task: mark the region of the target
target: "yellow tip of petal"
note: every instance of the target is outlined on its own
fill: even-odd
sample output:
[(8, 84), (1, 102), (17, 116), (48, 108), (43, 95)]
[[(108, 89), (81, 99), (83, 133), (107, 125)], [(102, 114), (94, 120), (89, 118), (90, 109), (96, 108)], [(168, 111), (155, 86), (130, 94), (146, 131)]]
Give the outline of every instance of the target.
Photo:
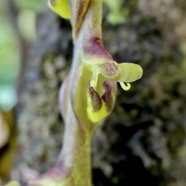
[(102, 120), (107, 116), (108, 116), (110, 112), (108, 111), (105, 104), (103, 102), (101, 107), (99, 111), (94, 112), (92, 106), (90, 102), (88, 102), (87, 110), (88, 118), (92, 121), (90, 122), (96, 123)]
[(143, 69), (139, 65), (131, 63), (122, 63), (117, 66), (119, 66), (118, 75), (119, 76), (114, 77), (117, 81), (122, 82), (129, 82), (127, 83), (133, 82), (141, 78), (143, 74)]
[(128, 83), (119, 82), (122, 89), (126, 91), (130, 90), (131, 86), (131, 85), (132, 84)]
[(56, 13), (63, 18), (68, 19), (70, 19), (71, 15), (69, 6), (68, 1), (69, 0), (48, 0), (48, 6)]

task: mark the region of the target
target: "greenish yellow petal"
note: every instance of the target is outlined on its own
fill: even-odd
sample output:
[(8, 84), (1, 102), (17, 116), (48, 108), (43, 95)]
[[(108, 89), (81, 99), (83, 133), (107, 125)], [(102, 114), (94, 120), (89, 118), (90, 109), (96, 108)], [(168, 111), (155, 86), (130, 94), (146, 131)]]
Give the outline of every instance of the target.
[(48, 6), (56, 13), (63, 18), (68, 19), (70, 19), (71, 15), (69, 6), (68, 1), (69, 0), (48, 0)]
[(119, 82), (129, 82), (127, 83), (133, 82), (141, 78), (143, 74), (143, 70), (142, 70), (141, 66), (137, 65), (138, 64), (128, 63), (120, 63), (122, 64), (118, 64), (118, 70), (117, 74), (111, 77), (107, 77), (110, 79), (115, 80)]

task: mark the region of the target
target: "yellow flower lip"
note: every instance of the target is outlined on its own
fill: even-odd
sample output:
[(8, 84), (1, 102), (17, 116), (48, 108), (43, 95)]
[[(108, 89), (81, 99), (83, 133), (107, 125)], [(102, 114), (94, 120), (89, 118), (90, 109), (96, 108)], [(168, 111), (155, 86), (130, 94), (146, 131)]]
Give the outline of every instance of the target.
[(87, 114), (90, 120), (94, 123), (96, 123), (100, 121), (106, 117), (107, 116), (108, 116), (111, 111), (113, 107), (115, 98), (114, 97), (112, 87), (112, 83), (108, 81), (105, 81), (102, 86), (103, 86), (104, 91), (103, 95), (99, 95), (94, 88), (90, 86), (90, 82), (88, 88), (88, 94), (87, 99), (88, 97), (87, 106)]

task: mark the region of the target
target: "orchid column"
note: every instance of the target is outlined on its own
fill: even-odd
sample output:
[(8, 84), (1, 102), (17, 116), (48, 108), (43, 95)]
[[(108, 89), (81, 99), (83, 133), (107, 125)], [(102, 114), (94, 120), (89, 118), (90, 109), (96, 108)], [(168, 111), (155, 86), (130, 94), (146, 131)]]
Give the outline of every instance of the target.
[(128, 90), (130, 87), (130, 83), (139, 79), (142, 75), (142, 70), (140, 66), (132, 63), (123, 63), (119, 64), (113, 60), (109, 53), (105, 49), (102, 42), (102, 31), (101, 27), (102, 15), (102, 0), (49, 0), (49, 7), (64, 18), (70, 19), (73, 31), (74, 52), (72, 65), (70, 73), (63, 83), (59, 93), (59, 102), (60, 108), (65, 124), (65, 132), (63, 144), (64, 144), (57, 163), (52, 169), (36, 180), (29, 182), (29, 185), (36, 186), (50, 186), (91, 186), (91, 163), (90, 159), (91, 153), (90, 146), (92, 136), (97, 126), (102, 123), (112, 110), (115, 102), (117, 86), (117, 82), (119, 82), (123, 89)]

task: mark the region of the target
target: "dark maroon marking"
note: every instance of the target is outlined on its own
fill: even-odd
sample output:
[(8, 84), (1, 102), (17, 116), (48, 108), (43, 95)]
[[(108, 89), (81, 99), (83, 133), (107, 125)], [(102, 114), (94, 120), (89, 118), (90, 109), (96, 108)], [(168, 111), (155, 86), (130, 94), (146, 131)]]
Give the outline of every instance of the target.
[(85, 47), (85, 52), (91, 55), (95, 55), (101, 57), (102, 57), (108, 60), (109, 63), (109, 61), (113, 61), (113, 60), (111, 56), (106, 50), (104, 47), (101, 39), (97, 37), (93, 37), (95, 38), (90, 39)]
[(109, 77), (115, 75), (118, 69), (118, 66), (113, 63), (109, 63), (107, 62), (105, 63), (104, 63), (100, 65), (101, 71), (102, 74)]
[(90, 86), (90, 82), (88, 86), (88, 91), (91, 101), (91, 103), (93, 107), (93, 111), (95, 112), (99, 110), (100, 110), (100, 109), (102, 105), (101, 99), (99, 95), (94, 89), (94, 88)]
[(102, 97), (102, 100), (105, 102), (107, 110), (110, 111), (111, 110), (113, 105), (112, 90), (112, 86), (110, 82), (109, 81), (105, 81), (103, 84), (103, 88), (105, 89), (105, 92)]
[(80, 0), (80, 1), (77, 14), (76, 18), (76, 22), (75, 29), (76, 27), (75, 34), (76, 38), (80, 30), (85, 17), (91, 4), (91, 1), (93, 0), (88, 0), (88, 3), (85, 3), (84, 0)]

